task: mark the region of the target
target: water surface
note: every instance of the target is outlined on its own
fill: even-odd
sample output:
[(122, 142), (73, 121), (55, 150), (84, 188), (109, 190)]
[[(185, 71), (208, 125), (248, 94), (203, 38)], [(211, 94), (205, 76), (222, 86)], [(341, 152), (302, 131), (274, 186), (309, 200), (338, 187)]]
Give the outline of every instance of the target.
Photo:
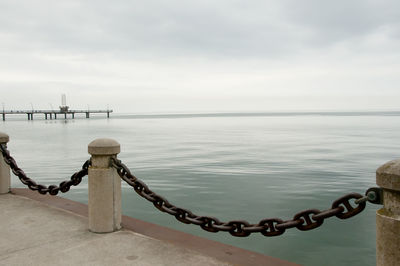
[[(9, 149), (21, 168), (32, 178), (47, 185), (60, 182), (79, 169), (88, 158), (87, 145), (96, 138), (103, 137), (113, 138), (121, 144), (120, 159), (131, 169), (134, 174), (148, 184), (152, 190), (166, 197), (170, 202), (200, 215), (215, 216), (222, 221), (235, 220), (246, 220), (254, 224), (265, 218), (291, 219), (295, 213), (309, 208), (328, 209), (334, 200), (347, 193), (356, 192), (363, 194), (368, 187), (375, 186), (375, 171), (381, 164), (399, 157), (400, 143), (398, 137), (400, 126), (400, 114), (395, 112), (371, 112), (367, 113), (267, 113), (245, 114), (169, 115), (111, 115), (110, 120), (100, 115), (87, 119), (80, 117), (74, 120), (45, 120), (38, 116), (31, 122), (22, 117), (7, 117), (7, 121), (0, 123), (0, 130), (10, 135)], [(379, 206), (368, 205), (365, 211), (353, 218), (346, 220), (330, 218), (318, 229), (306, 232), (290, 229), (283, 236), (268, 238), (256, 233), (246, 238), (235, 238), (224, 232), (214, 234), (203, 231), (195, 226), (178, 223), (174, 217), (161, 213), (123, 183), (123, 213), (127, 215), (161, 225), (305, 265), (375, 265), (375, 212)], [(82, 202), (87, 203), (87, 178), (82, 183), (63, 196)], [(12, 187), (23, 187), (15, 176), (12, 181)]]

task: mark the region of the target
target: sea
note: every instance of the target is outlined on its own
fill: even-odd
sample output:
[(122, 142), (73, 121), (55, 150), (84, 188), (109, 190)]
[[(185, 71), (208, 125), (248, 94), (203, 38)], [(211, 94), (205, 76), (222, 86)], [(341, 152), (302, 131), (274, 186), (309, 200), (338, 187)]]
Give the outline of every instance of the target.
[[(28, 121), (26, 116), (6, 115), (6, 121), (0, 121), (0, 131), (10, 135), (8, 147), (13, 157), (29, 177), (45, 185), (58, 184), (80, 169), (82, 165), (90, 156), (87, 151), (88, 144), (96, 138), (113, 138), (121, 144), (121, 152), (117, 157), (131, 169), (133, 174), (146, 183), (152, 190), (168, 199), (171, 203), (200, 215), (217, 217), (220, 221), (241, 220), (256, 223), (266, 218), (292, 219), (295, 214), (306, 209), (328, 210), (334, 200), (353, 191), (363, 195), (367, 189), (375, 186), (375, 170), (386, 162), (400, 157), (400, 112), (370, 112), (277, 112), (255, 113), (155, 114), (123, 114), (113, 113), (108, 120), (104, 114), (92, 115), (90, 119), (76, 115), (74, 119), (45, 120), (43, 115), (35, 115), (34, 120)], [(304, 265), (375, 265), (376, 251), (375, 243), (376, 239), (375, 213), (379, 205), (367, 204), (365, 211), (345, 221), (334, 217), (325, 220), (322, 226), (310, 231), (300, 231), (295, 228), (289, 229), (281, 236), (267, 237), (257, 233), (245, 238), (236, 238), (225, 232), (213, 233), (204, 231), (196, 226), (179, 223), (174, 217), (160, 212), (123, 182), (122, 191), (123, 214), (156, 224)], [(61, 196), (87, 204), (87, 177), (80, 184)], [(17, 177), (12, 176), (12, 187), (23, 187)]]

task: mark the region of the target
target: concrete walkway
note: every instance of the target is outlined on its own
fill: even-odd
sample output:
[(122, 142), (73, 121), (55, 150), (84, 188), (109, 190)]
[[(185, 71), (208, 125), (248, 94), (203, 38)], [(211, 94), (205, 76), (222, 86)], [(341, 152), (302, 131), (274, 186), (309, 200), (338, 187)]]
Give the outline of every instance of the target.
[[(0, 265), (175, 265), (235, 265), (235, 263), (218, 259), (195, 250), (167, 241), (163, 241), (124, 229), (117, 232), (105, 234), (97, 234), (89, 232), (87, 218), (70, 211), (49, 205), (39, 201), (19, 195), (13, 194), (0, 194)], [(249, 255), (244, 253), (253, 259), (248, 259), (249, 265), (295, 265), (255, 253)], [(73, 202), (59, 197), (51, 197), (72, 208)], [(50, 197), (39, 195), (37, 197)]]

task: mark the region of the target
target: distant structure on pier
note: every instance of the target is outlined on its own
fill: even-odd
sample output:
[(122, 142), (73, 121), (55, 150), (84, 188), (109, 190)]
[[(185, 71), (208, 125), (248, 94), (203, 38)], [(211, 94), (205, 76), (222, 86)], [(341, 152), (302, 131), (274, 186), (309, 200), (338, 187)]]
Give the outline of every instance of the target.
[(69, 106), (66, 105), (66, 96), (67, 95), (63, 94), (61, 96), (61, 105), (60, 107), (59, 105), (60, 111), (65, 113), (69, 111), (68, 110)]

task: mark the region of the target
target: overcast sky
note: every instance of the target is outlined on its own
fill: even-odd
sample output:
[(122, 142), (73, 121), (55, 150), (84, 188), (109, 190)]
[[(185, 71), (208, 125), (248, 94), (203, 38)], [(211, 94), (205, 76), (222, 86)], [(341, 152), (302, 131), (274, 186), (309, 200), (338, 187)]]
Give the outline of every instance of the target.
[(61, 102), (61, 94), (66, 93), (69, 107), (76, 109), (112, 108), (118, 112), (145, 113), (170, 112), (209, 112), (307, 110), (400, 110), (400, 0), (347, 0), (327, 1), (317, 0), (227, 1), (223, 0), (109, 1), (0, 0), (0, 102), (8, 109), (43, 109), (58, 108)]

